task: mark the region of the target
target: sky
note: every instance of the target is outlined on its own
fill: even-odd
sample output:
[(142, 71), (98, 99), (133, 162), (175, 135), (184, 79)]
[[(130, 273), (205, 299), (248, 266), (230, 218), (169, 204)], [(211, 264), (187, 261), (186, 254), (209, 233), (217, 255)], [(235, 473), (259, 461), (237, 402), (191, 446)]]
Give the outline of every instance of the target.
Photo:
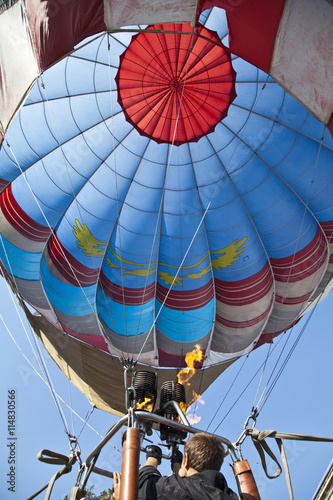
[[(60, 467), (39, 462), (36, 457), (40, 449), (48, 449), (66, 455), (70, 452), (63, 421), (40, 371), (33, 352), (40, 348), (56, 393), (65, 401), (68, 407), (60, 402), (70, 433), (78, 437), (83, 462), (118, 417), (95, 409), (92, 413), (89, 403), (58, 369), (31, 333), (23, 314), (17, 310), (5, 283), (1, 277), (0, 284), (0, 330), (2, 343), (0, 371), (1, 380), (0, 389), (0, 491), (2, 500), (21, 500), (27, 498), (49, 481)], [(331, 313), (333, 306), (333, 293), (315, 309), (307, 326), (303, 319), (292, 331), (276, 339), (270, 348), (271, 354), (265, 362), (269, 346), (264, 346), (233, 364), (202, 396), (195, 408), (195, 414), (202, 419), (195, 426), (203, 430), (208, 430), (235, 442), (242, 433), (244, 424), (251, 411), (252, 406), (258, 402), (279, 357), (283, 361), (300, 333), (303, 332), (287, 364), (259, 414), (256, 424), (257, 430), (273, 429), (277, 431), (332, 437), (332, 362), (333, 340), (331, 322)], [(333, 443), (317, 443), (302, 441), (284, 441), (296, 500), (311, 499), (333, 456)], [(248, 436), (242, 446), (243, 458), (248, 460), (252, 468), (262, 500), (280, 500), (289, 498), (284, 474), (273, 480), (266, 478), (253, 443)], [(96, 466), (112, 471), (121, 469), (120, 437), (119, 433), (102, 451)], [(51, 499), (62, 500), (75, 484), (78, 468), (75, 464), (72, 471), (55, 482)], [(112, 480), (92, 473), (89, 483), (96, 494), (112, 485)], [(237, 489), (230, 464), (231, 460), (227, 457), (222, 467), (230, 488)], [(171, 473), (169, 463), (164, 459), (160, 471), (165, 474)], [(278, 449), (272, 439), (266, 440), (279, 458)], [(268, 472), (274, 474), (276, 467), (268, 458)], [(243, 394), (244, 389), (263, 363), (266, 368), (260, 370)], [(161, 443), (156, 431), (152, 437), (155, 444)], [(145, 456), (141, 454), (140, 462), (144, 463)], [(45, 492), (36, 497), (43, 500)], [(81, 420), (68, 408), (72, 407)], [(82, 422), (89, 416), (87, 426)]]

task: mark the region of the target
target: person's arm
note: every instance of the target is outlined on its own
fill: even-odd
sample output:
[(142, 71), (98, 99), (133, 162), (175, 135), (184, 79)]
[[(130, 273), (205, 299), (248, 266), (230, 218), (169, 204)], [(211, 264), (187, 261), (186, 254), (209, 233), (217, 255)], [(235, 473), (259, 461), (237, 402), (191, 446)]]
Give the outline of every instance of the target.
[(147, 458), (145, 464), (141, 467), (151, 466), (157, 469), (158, 465), (160, 464), (160, 460), (157, 458), (153, 456), (147, 456)]
[(146, 454), (146, 461), (144, 465), (140, 468), (139, 473), (139, 482), (138, 480), (139, 498), (141, 493), (144, 498), (147, 497), (146, 493), (147, 489), (153, 488), (153, 483), (161, 478), (161, 475), (157, 469), (157, 466), (161, 463), (162, 453), (161, 449), (157, 446), (153, 445), (150, 445), (145, 448)]

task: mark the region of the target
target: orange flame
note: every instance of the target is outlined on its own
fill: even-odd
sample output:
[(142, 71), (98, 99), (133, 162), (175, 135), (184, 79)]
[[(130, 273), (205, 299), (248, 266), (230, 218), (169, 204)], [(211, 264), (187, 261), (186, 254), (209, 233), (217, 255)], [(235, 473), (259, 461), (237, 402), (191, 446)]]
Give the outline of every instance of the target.
[[(153, 406), (152, 404), (149, 405), (147, 404), (151, 402), (151, 398), (145, 398), (143, 402), (139, 403), (137, 403), (137, 409), (140, 410), (144, 409), (151, 413)], [(149, 406), (146, 406), (147, 405)]]
[(190, 380), (195, 373), (195, 364), (202, 363), (203, 357), (203, 353), (200, 348), (200, 345), (196, 344), (194, 350), (186, 354), (185, 360), (187, 367), (183, 369), (178, 373), (177, 377), (179, 383), (189, 386), (190, 384)]
[(187, 405), (183, 402), (181, 401), (179, 404), (181, 408), (181, 409), (185, 415), (187, 409)]
[(202, 400), (198, 398), (201, 398), (201, 395), (197, 394), (193, 389), (192, 391), (192, 399), (188, 405), (189, 406), (190, 406), (195, 402), (198, 400), (199, 400), (198, 402), (202, 403), (200, 404), (204, 404), (206, 403)]
[[(194, 350), (186, 354), (185, 360), (187, 367), (183, 369), (177, 374), (178, 382), (183, 385), (190, 386), (190, 381), (194, 374), (196, 370), (195, 365), (202, 364), (203, 358), (203, 352), (200, 348), (200, 345), (195, 345)], [(192, 398), (189, 404), (187, 405), (184, 403), (180, 403), (181, 409), (185, 413), (192, 404), (198, 400), (201, 404), (205, 404), (200, 395), (193, 390), (192, 391)], [(191, 425), (199, 422), (201, 418), (193, 414), (188, 414), (187, 416)]]

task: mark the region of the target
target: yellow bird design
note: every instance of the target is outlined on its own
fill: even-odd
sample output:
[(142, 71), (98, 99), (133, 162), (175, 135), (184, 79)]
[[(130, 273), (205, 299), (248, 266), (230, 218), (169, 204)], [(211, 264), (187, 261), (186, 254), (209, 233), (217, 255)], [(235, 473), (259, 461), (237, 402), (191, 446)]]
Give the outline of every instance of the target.
[(211, 266), (210, 264), (205, 268), (203, 269), (198, 271), (198, 272), (186, 275), (185, 277), (189, 279), (198, 279), (200, 278), (211, 271)]
[[(230, 267), (240, 258), (240, 254), (244, 251), (243, 247), (248, 237), (244, 237), (240, 240), (237, 239), (222, 249), (210, 252), (211, 259), (211, 263), (203, 269), (197, 271), (190, 274), (174, 277), (176, 276), (166, 271), (158, 270), (158, 277), (167, 285), (178, 286), (183, 286), (183, 279), (198, 279), (210, 272), (212, 267), (217, 270)], [(77, 246), (89, 257), (99, 257), (104, 255), (106, 243), (95, 238), (90, 231), (86, 224), (81, 225), (77, 218), (72, 232), (76, 238)], [(116, 253), (109, 245), (108, 248), (116, 260), (116, 263), (108, 257), (105, 258), (111, 268), (121, 269), (125, 274), (134, 275), (144, 277), (148, 276), (156, 272), (156, 261), (151, 263), (140, 263), (128, 261)], [(208, 253), (194, 264), (182, 267), (183, 271), (196, 268), (208, 257)], [(175, 269), (178, 267), (158, 261), (159, 267), (163, 266)], [(128, 264), (137, 268), (135, 269), (127, 268)]]
[(93, 236), (86, 224), (81, 225), (80, 221), (77, 219), (75, 220), (76, 226), (74, 225), (73, 229), (73, 233), (76, 238), (78, 248), (82, 250), (85, 255), (89, 257), (100, 257), (104, 255), (106, 243), (98, 240)]
[(159, 270), (158, 273), (158, 275), (161, 281), (164, 281), (165, 285), (172, 285), (174, 288), (177, 284), (178, 285), (182, 286), (182, 282), (183, 280), (178, 275), (175, 279), (175, 276), (167, 272)]
[(106, 261), (112, 269), (113, 268), (118, 269), (123, 271), (124, 274), (128, 274), (133, 275), (144, 277), (148, 276), (152, 274), (156, 271), (155, 266), (149, 266), (145, 268), (134, 269), (130, 269), (125, 267), (121, 265), (117, 265), (108, 257), (106, 257)]
[[(156, 266), (156, 261), (153, 262), (148, 264), (149, 263), (143, 263), (133, 262), (125, 259), (121, 257), (112, 249), (110, 245), (108, 247), (113, 256), (120, 262), (123, 264), (133, 265), (134, 266), (138, 266), (151, 267), (151, 268)], [(118, 267), (115, 265), (111, 267)]]
[[(167, 285), (172, 284), (173, 288), (177, 285), (182, 286), (182, 282), (184, 278), (191, 279), (198, 279), (210, 272), (212, 267), (217, 270), (230, 267), (240, 258), (239, 256), (245, 249), (241, 248), (245, 243), (248, 237), (244, 237), (240, 240), (235, 240), (230, 244), (222, 249), (210, 252), (211, 258), (211, 266), (210, 264), (205, 268), (193, 273), (184, 275), (176, 278), (171, 274), (166, 272), (158, 271), (159, 278)], [(197, 267), (207, 258), (208, 254), (206, 254), (202, 259), (192, 265), (182, 267), (183, 270)], [(177, 269), (176, 266), (167, 265), (165, 266)], [(158, 265), (165, 265), (161, 261)]]
[[(219, 270), (222, 268), (227, 268), (231, 266), (236, 261), (240, 258), (239, 254), (243, 252), (245, 248), (241, 248), (245, 243), (248, 237), (244, 237), (240, 240), (235, 240), (230, 244), (226, 247), (220, 250), (215, 251), (211, 251), (212, 260), (212, 264), (213, 268)], [(213, 256), (217, 256), (216, 258)]]

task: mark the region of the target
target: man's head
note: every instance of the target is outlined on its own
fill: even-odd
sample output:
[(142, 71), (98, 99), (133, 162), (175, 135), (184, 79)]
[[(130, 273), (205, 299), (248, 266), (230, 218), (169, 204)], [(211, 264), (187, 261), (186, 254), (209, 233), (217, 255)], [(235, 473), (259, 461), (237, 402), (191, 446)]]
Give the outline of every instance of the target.
[(179, 474), (183, 476), (192, 474), (198, 472), (202, 472), (206, 470), (214, 470), (219, 471), (222, 465), (224, 457), (224, 450), (223, 446), (219, 440), (213, 436), (202, 432), (192, 435), (185, 444), (183, 462)]

